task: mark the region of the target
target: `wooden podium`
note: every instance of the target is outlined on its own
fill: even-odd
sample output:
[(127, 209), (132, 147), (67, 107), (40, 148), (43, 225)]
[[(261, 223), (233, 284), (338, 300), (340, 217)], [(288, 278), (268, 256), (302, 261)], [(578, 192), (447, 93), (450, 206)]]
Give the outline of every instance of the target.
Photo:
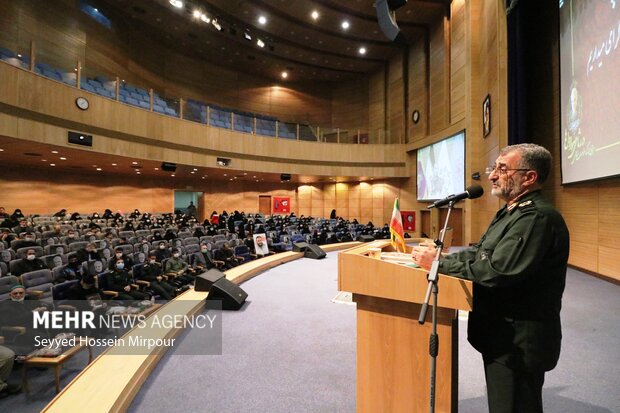
[[(396, 412), (418, 413), (429, 412), (430, 392), (430, 369), (429, 338), (432, 330), (431, 322), (432, 306), (427, 313), (427, 321), (423, 326), (417, 322), (428, 285), (426, 270), (370, 257), (368, 253), (370, 248), (380, 248), (384, 251), (394, 251), (389, 241), (376, 241), (344, 251), (339, 254), (339, 290), (353, 292), (353, 299), (357, 304), (357, 413)], [(444, 275), (440, 275), (439, 282), (437, 333), (439, 337), (439, 353), (437, 359), (435, 412), (448, 413), (456, 412), (458, 407), (458, 337), (457, 310), (471, 311), (472, 305), (472, 282)]]

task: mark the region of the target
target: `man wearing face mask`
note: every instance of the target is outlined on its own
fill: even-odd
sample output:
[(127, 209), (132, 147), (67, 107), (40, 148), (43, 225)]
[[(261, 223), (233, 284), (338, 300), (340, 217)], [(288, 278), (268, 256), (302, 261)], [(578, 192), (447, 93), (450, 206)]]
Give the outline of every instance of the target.
[(161, 264), (164, 260), (171, 257), (171, 252), (169, 251), (171, 250), (166, 247), (166, 243), (162, 242), (160, 243), (159, 243), (156, 252), (155, 250), (156, 261)]
[(122, 257), (112, 259), (113, 267), (106, 275), (107, 286), (106, 289), (118, 292), (118, 300), (137, 300), (141, 301), (149, 298), (148, 294), (132, 289), (132, 279), (127, 268), (126, 267)]
[(175, 288), (163, 280), (163, 275), (161, 265), (157, 263), (155, 254), (150, 254), (147, 261), (143, 266), (138, 279), (150, 282), (149, 288), (166, 300), (171, 300), (175, 295)]
[(194, 271), (189, 266), (180, 256), (180, 251), (176, 248), (172, 248), (172, 257), (167, 260), (165, 265), (164, 272), (165, 274), (173, 277), (184, 285), (192, 282), (194, 279), (194, 277), (188, 273)]
[(133, 259), (127, 255), (123, 253), (123, 249), (118, 247), (114, 249), (115, 255), (110, 261), (109, 265), (109, 269), (113, 270), (115, 267), (116, 262), (118, 259), (122, 259), (124, 263), (124, 268), (128, 269), (128, 270), (132, 268), (133, 264)]
[(35, 249), (28, 249), (25, 258), (23, 258), (18, 262), (14, 268), (13, 275), (19, 276), (25, 273), (38, 270), (47, 268), (44, 261), (36, 257)]
[[(492, 188), (491, 193), (506, 203), (497, 213), (477, 245), (442, 258), (439, 262), (439, 272), (474, 281), (473, 310), (468, 316), (468, 341), (482, 354), (487, 385), (489, 412), (494, 413), (539, 413), (543, 411), (542, 394), (545, 372), (553, 369), (558, 361), (562, 336), (560, 318), (561, 300), (564, 289), (569, 251), (569, 233), (562, 216), (541, 194), (541, 186), (552, 169), (552, 156), (545, 148), (532, 144), (520, 144), (503, 148), (494, 164), (487, 169)], [(435, 257), (435, 248), (419, 246), (412, 250), (413, 261), (428, 271)]]
[(222, 267), (225, 263), (222, 261), (215, 260), (212, 255), (211, 251), (209, 251), (207, 243), (201, 243), (200, 250), (199, 252), (194, 253), (193, 260), (193, 268), (197, 271), (201, 272), (216, 267)]

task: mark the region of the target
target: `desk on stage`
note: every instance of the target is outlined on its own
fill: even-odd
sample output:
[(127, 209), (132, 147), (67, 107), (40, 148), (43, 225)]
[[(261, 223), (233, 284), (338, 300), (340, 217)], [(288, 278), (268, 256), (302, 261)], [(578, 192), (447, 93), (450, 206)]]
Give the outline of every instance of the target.
[[(369, 248), (380, 248), (385, 252), (394, 251), (389, 241), (376, 241), (341, 252), (339, 256), (339, 290), (353, 292), (353, 299), (357, 304), (357, 413), (393, 412), (429, 412), (430, 388), (430, 368), (429, 339), (432, 329), (431, 322), (432, 306), (427, 313), (427, 321), (423, 326), (417, 322), (428, 285), (427, 271), (391, 261), (369, 257)], [(435, 411), (439, 413), (457, 412), (458, 368), (458, 335), (457, 310), (471, 311), (473, 295), (471, 282), (440, 274), (439, 283), (437, 333), (439, 337), (439, 353), (437, 359), (436, 392)]]

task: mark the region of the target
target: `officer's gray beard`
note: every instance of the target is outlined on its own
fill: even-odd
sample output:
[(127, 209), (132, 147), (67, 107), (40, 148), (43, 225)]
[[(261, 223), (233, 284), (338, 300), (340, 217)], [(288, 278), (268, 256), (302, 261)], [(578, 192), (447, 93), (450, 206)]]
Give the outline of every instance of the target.
[(514, 199), (518, 196), (524, 191), (523, 186), (519, 183), (518, 183), (513, 179), (511, 179), (506, 181), (505, 185), (497, 188), (492, 188), (491, 194), (507, 202)]

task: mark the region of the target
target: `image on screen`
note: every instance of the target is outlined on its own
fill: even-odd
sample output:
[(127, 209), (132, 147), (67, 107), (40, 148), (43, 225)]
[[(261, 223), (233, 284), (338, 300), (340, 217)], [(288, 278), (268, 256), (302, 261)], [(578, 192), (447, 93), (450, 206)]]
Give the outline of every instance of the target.
[(457, 134), (417, 150), (417, 197), (418, 201), (432, 201), (443, 198), (449, 195), (464, 192), (465, 174), (465, 131), (462, 131)]
[(605, 178), (620, 174), (620, 94), (618, 90), (620, 67), (620, 1), (612, 0), (560, 0), (560, 60), (561, 150), (562, 184)]

